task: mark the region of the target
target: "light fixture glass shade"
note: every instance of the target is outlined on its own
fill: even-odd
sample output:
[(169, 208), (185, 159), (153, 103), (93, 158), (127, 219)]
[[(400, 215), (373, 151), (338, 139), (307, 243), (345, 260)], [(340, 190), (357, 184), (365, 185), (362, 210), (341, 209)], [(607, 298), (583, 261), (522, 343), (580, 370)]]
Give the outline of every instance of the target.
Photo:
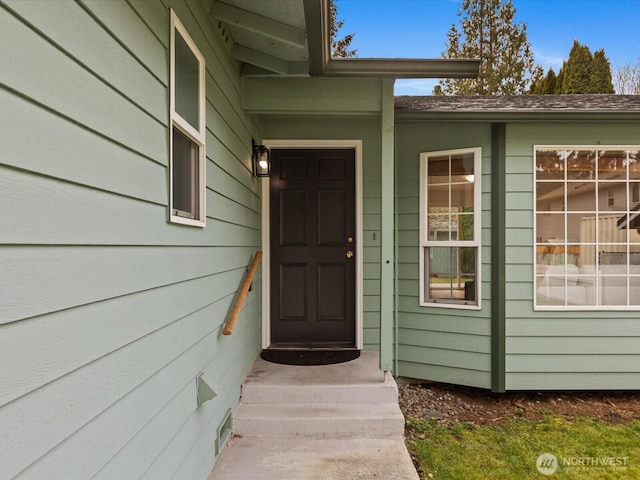
[(257, 145), (253, 144), (253, 155), (252, 159), (253, 163), (253, 172), (255, 176), (260, 177), (268, 177), (270, 174), (270, 152), (268, 148), (263, 145)]

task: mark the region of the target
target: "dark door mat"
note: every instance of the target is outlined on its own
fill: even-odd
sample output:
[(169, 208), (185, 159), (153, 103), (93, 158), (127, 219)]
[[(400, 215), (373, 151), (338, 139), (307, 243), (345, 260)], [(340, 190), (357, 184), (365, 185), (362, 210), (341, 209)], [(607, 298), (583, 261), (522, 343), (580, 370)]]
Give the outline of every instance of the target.
[(264, 360), (274, 363), (290, 365), (326, 365), (342, 363), (357, 359), (360, 355), (360, 350), (303, 350), (281, 349), (268, 349), (262, 351), (261, 356)]

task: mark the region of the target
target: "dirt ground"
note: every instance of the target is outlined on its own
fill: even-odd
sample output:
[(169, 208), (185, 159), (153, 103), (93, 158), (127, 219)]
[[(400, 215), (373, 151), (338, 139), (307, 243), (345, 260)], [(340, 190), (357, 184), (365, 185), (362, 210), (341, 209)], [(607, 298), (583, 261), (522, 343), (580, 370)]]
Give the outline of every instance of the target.
[(413, 384), (398, 384), (400, 407), (406, 417), (421, 418), (434, 418), (445, 424), (451, 424), (457, 422), (468, 422), (479, 425), (489, 425), (498, 423), (507, 418), (524, 418), (535, 421), (540, 419), (546, 414), (554, 414), (563, 416), (569, 419), (581, 416), (603, 420), (613, 424), (626, 424), (634, 420), (640, 420), (640, 391), (540, 392), (510, 392), (502, 394), (495, 394), (485, 390), (437, 383)]

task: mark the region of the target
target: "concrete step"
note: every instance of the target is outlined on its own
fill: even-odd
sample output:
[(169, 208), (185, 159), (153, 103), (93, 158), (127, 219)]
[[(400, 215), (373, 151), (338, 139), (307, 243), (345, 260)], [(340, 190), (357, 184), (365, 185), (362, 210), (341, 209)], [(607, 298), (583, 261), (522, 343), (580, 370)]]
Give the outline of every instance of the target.
[(242, 386), (242, 402), (255, 404), (306, 403), (359, 403), (398, 403), (398, 393), (397, 386), (393, 380), (384, 382), (372, 383), (352, 384), (348, 385), (336, 383), (297, 385), (293, 384), (251, 383)]
[(380, 480), (420, 480), (402, 438), (335, 439), (276, 438), (267, 440), (259, 437), (232, 437), (228, 443), (208, 480)]
[(404, 433), (404, 418), (397, 403), (353, 403), (339, 404), (335, 403), (279, 404), (253, 404), (241, 403), (234, 417), (234, 431), (235, 435), (265, 437), (340, 438), (385, 438), (402, 437)]
[(378, 352), (363, 351), (358, 359), (342, 364), (319, 366), (294, 366), (274, 364), (258, 359), (247, 376), (243, 385), (241, 402), (234, 415), (234, 434), (208, 480), (281, 480), (320, 479), (361, 480), (368, 479), (403, 480), (419, 480), (404, 443), (404, 419), (398, 405), (397, 385), (391, 375), (380, 370)]
[(347, 363), (321, 366), (296, 366), (273, 364), (258, 358), (242, 387), (242, 403), (385, 403), (389, 402), (397, 403), (397, 385), (390, 374), (385, 374), (379, 369), (377, 352), (363, 351), (358, 359)]

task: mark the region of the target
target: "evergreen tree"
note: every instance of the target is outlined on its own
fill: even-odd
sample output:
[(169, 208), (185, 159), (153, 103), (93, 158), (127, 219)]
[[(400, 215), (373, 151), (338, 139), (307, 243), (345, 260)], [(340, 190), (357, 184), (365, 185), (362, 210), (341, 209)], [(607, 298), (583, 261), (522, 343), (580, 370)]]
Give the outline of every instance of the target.
[(543, 82), (541, 94), (552, 94), (555, 92), (557, 80), (557, 77), (553, 69), (549, 69), (548, 73)]
[(588, 47), (579, 43), (575, 39), (568, 59), (563, 66), (563, 71), (564, 75), (561, 93), (566, 94), (571, 94), (592, 93), (590, 88), (591, 80), (591, 67), (593, 59), (592, 55)]
[(568, 59), (564, 62), (556, 80), (556, 84), (555, 93), (562, 94), (608, 94), (615, 93), (613, 86), (611, 68), (608, 60), (603, 49), (596, 51), (593, 56), (588, 46), (581, 44), (575, 39)]
[(555, 94), (559, 94), (563, 93), (562, 88), (564, 80), (564, 68), (567, 62), (563, 62), (563, 66), (560, 70), (556, 78), (556, 81), (553, 93)]
[(347, 35), (341, 39), (336, 38), (339, 30), (343, 27), (345, 21), (337, 19), (338, 15), (337, 8), (335, 0), (331, 0), (330, 6), (331, 44), (331, 56), (343, 58), (355, 57), (357, 54), (357, 49), (349, 50), (349, 47), (355, 35), (353, 33)]
[(604, 49), (596, 51), (593, 55), (593, 59), (590, 72), (590, 93), (612, 94), (616, 92), (613, 87), (611, 69), (609, 61), (605, 55)]
[(515, 9), (510, 0), (463, 0), (461, 9), (458, 14), (461, 18), (461, 31), (453, 24), (447, 35), (446, 51), (442, 53), (442, 58), (478, 58), (482, 60), (479, 77), (473, 79), (444, 79), (434, 90), (434, 94), (475, 95), (504, 95), (525, 93), (534, 68), (533, 56), (526, 34), (526, 25), (522, 23), (514, 24)]
[(546, 76), (537, 80), (532, 82), (531, 88), (529, 94), (552, 94), (555, 92), (557, 80), (557, 77), (553, 69), (549, 69)]

